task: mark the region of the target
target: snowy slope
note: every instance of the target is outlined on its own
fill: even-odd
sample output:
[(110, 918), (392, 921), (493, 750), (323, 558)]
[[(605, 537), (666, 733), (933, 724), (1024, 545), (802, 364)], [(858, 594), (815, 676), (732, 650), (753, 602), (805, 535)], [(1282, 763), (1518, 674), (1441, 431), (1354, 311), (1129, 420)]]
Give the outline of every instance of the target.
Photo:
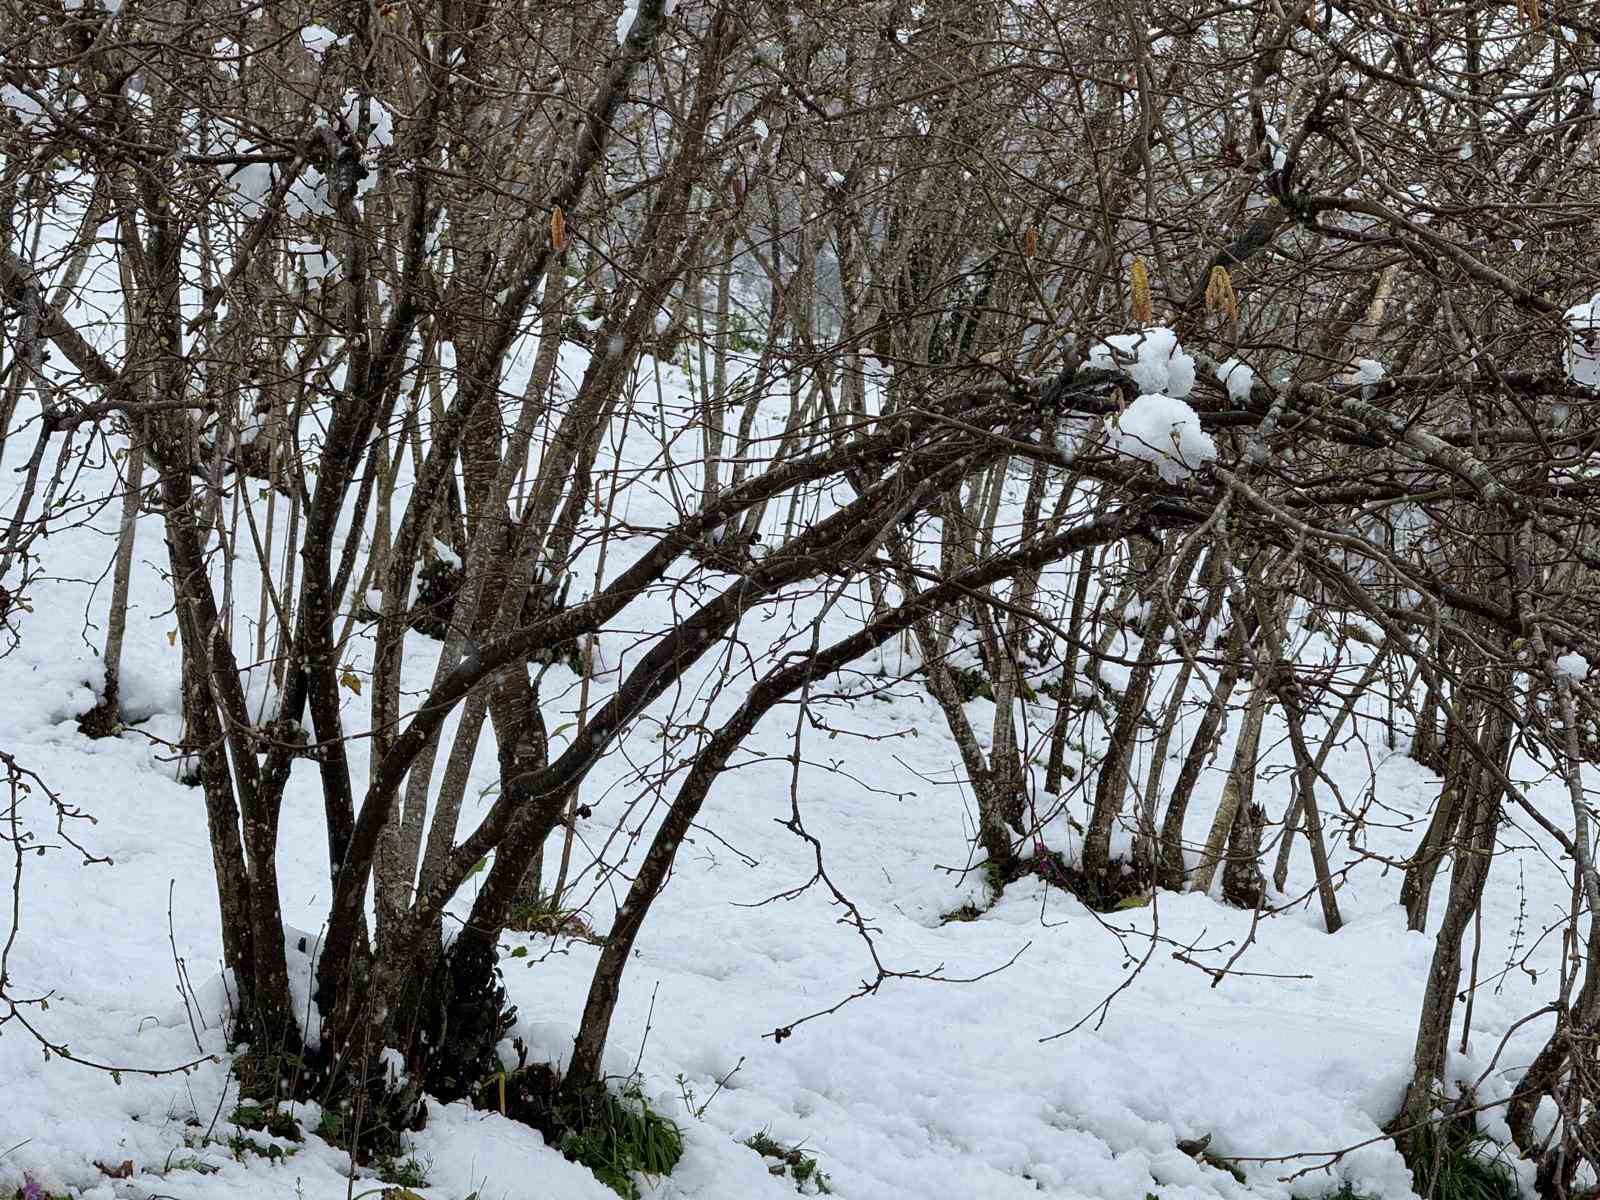
[[(1375, 857), (1412, 850), (1439, 782), (1373, 733), (1334, 752), (1329, 769), (1348, 805), (1375, 799), (1357, 851), (1338, 839), (1345, 929), (1328, 937), (1311, 900), (1263, 921), (1233, 974), (1214, 987), (1212, 975), (1252, 933), (1250, 915), (1200, 896), (1160, 894), (1153, 906), (1100, 916), (1030, 878), (976, 921), (941, 924), (940, 916), (983, 894), (976, 876), (963, 876), (973, 816), (938, 708), (913, 681), (831, 711), (842, 737), (805, 733), (801, 770), (791, 771), (795, 710), (779, 708), (720, 783), (645, 928), (613, 1029), (613, 1070), (642, 1072), (645, 1091), (684, 1126), (690, 1149), (654, 1196), (729, 1200), (793, 1194), (741, 1140), (760, 1130), (812, 1152), (844, 1198), (1047, 1196), (1115, 1199), (1325, 1195), (1346, 1180), (1374, 1196), (1407, 1196), (1410, 1178), (1378, 1131), (1399, 1104), (1432, 937), (1408, 932), (1395, 898), (1401, 878)], [(78, 1055), (125, 1068), (167, 1067), (221, 1052), (218, 921), (201, 797), (178, 783), (164, 740), (177, 736), (178, 664), (163, 587), (160, 519), (142, 517), (124, 685), (129, 709), (145, 723), (112, 740), (84, 740), (73, 718), (92, 705), (106, 595), (114, 509), (43, 543), (48, 578), (35, 588), (19, 648), (0, 661), (0, 746), (96, 820), (72, 832), (103, 864), (86, 865), (57, 839), (42, 795), (25, 796), (18, 816), (50, 849), (23, 859), (11, 990), (52, 995), (48, 1010), (27, 1017)], [(280, 1162), (195, 1142), (226, 1135), (236, 1097), (221, 1064), (152, 1078), (49, 1061), (15, 1025), (0, 1038), (0, 1196), (29, 1174), (48, 1189), (95, 1197), (347, 1196), (376, 1188), (375, 1180), (350, 1181), (347, 1156), (313, 1138)], [(1506, 831), (1521, 850), (1497, 862), (1484, 912), (1480, 977), (1505, 976), (1477, 993), (1469, 1051), (1453, 1069), (1469, 1080), (1487, 1069), (1503, 1032), (1549, 993), (1518, 962), (1568, 903), (1563, 876), (1531, 834)], [(412, 1147), (434, 1199), (613, 1196), (522, 1126), (458, 1106), (436, 1111)], [(553, 1060), (570, 1049), (596, 949), (581, 942), (512, 934), (504, 969), (524, 1040)], [(645, 727), (599, 765), (587, 788), (579, 867), (612, 836), (610, 866), (672, 790), (638, 782), (660, 752)], [(287, 796), (280, 868), (287, 922), (314, 935), (328, 902), (321, 804), (313, 772), (299, 762)], [(894, 981), (777, 1041), (772, 1031), (846, 999), (873, 973), (869, 951), (821, 887), (775, 901), (814, 875), (811, 847), (784, 827), (794, 802), (823, 848), (828, 876), (859, 908), (887, 967), (978, 982)], [(619, 454), (624, 465), (657, 464), (685, 392), (681, 374), (646, 363), (644, 409), (663, 418), (637, 424)], [(672, 619), (664, 598), (625, 610), (600, 642), (610, 671), (638, 656), (642, 634)], [(739, 634), (761, 648), (792, 635), (811, 606), (756, 609)], [(628, 521), (646, 526), (671, 514), (667, 487), (642, 472), (625, 495)], [(725, 711), (739, 696), (711, 696), (708, 664), (660, 712)], [(604, 931), (620, 891), (596, 869), (581, 880), (590, 922)], [(1212, 1152), (1241, 1158), (1248, 1185), (1177, 1150), (1176, 1141), (1210, 1134)], [(1231, 731), (1197, 798), (1190, 828), (1205, 829), (1233, 743)], [(553, 672), (543, 693), (552, 728), (576, 705), (576, 681)], [(1496, 1070), (1523, 1064), (1545, 1031), (1537, 1021), (1518, 1030)], [(1288, 800), (1287, 774), (1266, 770), (1256, 795), (1276, 820)], [(174, 947), (204, 1002), (192, 1025), (179, 996)], [(492, 739), (484, 738), (469, 797), (494, 781)], [(424, 688), (433, 666), (420, 640), (405, 685)], [(1543, 978), (1560, 953), (1550, 938), (1525, 960)], [(1269, 763), (1289, 762), (1281, 727), (1268, 725)], [(1311, 886), (1303, 844), (1289, 882), (1296, 897)], [(914, 665), (893, 645), (881, 662), (891, 675)], [(845, 603), (825, 618), (835, 635), (852, 619)], [(254, 597), (256, 580), (241, 561), (237, 594)], [(612, 546), (608, 576), (631, 557), (626, 544)], [(1510, 1082), (1491, 1072), (1482, 1095), (1502, 1095)], [(366, 703), (351, 696), (349, 718), (359, 724)], [(17, 450), (0, 467), (10, 489)], [(130, 1179), (104, 1173), (127, 1161)], [(1305, 634), (1306, 656), (1326, 648)]]

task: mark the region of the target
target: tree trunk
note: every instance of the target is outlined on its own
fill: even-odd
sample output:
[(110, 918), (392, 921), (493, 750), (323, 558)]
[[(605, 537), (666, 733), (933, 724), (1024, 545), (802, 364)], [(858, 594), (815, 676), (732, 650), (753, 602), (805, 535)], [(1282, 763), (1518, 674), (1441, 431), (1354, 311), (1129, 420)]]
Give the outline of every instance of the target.
[(145, 462), (143, 438), (137, 428), (131, 428), (126, 466), (125, 485), (113, 579), (113, 587), (108, 619), (105, 652), (105, 676), (103, 704), (113, 725), (120, 723), (121, 658), (126, 627), (128, 598), (138, 517), (142, 503)]
[[(1493, 859), (1501, 809), (1501, 786), (1482, 772), (1465, 801), (1456, 841), (1456, 856), (1450, 882), (1449, 897), (1436, 940), (1422, 1004), (1414, 1050), (1412, 1074), (1396, 1127), (1411, 1127), (1432, 1120), (1444, 1099), (1442, 1092), (1454, 1005), (1460, 986), (1462, 937), (1480, 903)], [(1511, 722), (1496, 709), (1488, 719), (1488, 751), (1495, 762), (1504, 762), (1514, 733)], [(1409, 1161), (1430, 1144), (1431, 1128), (1399, 1136)]]
[(1224, 785), (1219, 805), (1205, 843), (1192, 882), (1192, 890), (1202, 893), (1209, 891), (1236, 816), (1241, 807), (1249, 804), (1253, 795), (1260, 736), (1267, 708), (1269, 691), (1259, 665), (1244, 722), (1236, 745), (1234, 758)]
[(1226, 903), (1242, 908), (1255, 909), (1263, 904), (1266, 896), (1265, 879), (1260, 862), (1266, 811), (1260, 805), (1252, 803), (1242, 808), (1234, 821), (1229, 841), (1227, 861), (1223, 869), (1222, 896)]
[(1244, 621), (1236, 620), (1229, 640), (1228, 655), (1201, 720), (1191, 739), (1188, 752), (1172, 791), (1162, 823), (1160, 844), (1161, 848), (1157, 879), (1159, 886), (1174, 891), (1183, 889), (1186, 872), (1184, 830), (1188, 806), (1201, 773), (1214, 753), (1231, 696), (1242, 673), (1244, 658)]

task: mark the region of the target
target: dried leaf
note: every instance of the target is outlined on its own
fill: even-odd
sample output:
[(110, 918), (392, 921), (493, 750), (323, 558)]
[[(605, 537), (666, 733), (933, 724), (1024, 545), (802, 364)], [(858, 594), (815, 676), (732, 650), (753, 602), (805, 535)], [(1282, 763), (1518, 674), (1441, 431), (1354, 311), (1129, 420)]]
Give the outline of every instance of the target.
[(555, 206), (552, 211), (550, 222), (550, 230), (552, 247), (558, 254), (566, 248), (566, 225), (564, 213), (561, 207)]
[(342, 670), (339, 680), (341, 686), (349, 690), (357, 696), (361, 696), (362, 688), (361, 680), (351, 667), (346, 666)]
[(1036, 256), (1039, 237), (1037, 228), (1030, 224), (1024, 234), (1023, 250), (1024, 256), (1031, 259)]

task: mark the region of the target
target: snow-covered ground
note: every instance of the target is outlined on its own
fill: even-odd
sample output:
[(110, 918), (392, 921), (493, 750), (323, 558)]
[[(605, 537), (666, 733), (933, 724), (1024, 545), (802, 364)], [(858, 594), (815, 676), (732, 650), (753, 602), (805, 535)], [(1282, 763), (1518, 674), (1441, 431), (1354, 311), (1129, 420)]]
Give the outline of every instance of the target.
[[(1409, 1195), (1409, 1175), (1379, 1130), (1400, 1102), (1433, 936), (1408, 932), (1396, 899), (1401, 877), (1379, 859), (1412, 851), (1439, 783), (1370, 725), (1376, 697), (1328, 766), (1346, 805), (1368, 810), (1353, 850), (1326, 794), (1342, 879), (1343, 930), (1327, 936), (1313, 898), (1260, 922), (1204, 896), (1160, 893), (1152, 905), (1100, 916), (1034, 878), (1016, 884), (976, 921), (940, 920), (984, 891), (967, 864), (973, 813), (939, 709), (913, 680), (829, 711), (840, 737), (807, 732), (804, 768), (790, 771), (794, 709), (777, 710), (716, 789), (641, 937), (613, 1028), (611, 1069), (641, 1072), (645, 1093), (684, 1127), (688, 1149), (678, 1170), (646, 1195), (728, 1200), (793, 1194), (742, 1141), (760, 1130), (814, 1154), (834, 1193), (847, 1198), (1048, 1196), (1115, 1200), (1322, 1196), (1347, 1181), (1374, 1197)], [(178, 671), (159, 517), (142, 517), (124, 681), (126, 708), (143, 722), (117, 738), (87, 741), (74, 719), (95, 702), (116, 508), (41, 543), (47, 575), (33, 590), (19, 648), (0, 661), (0, 746), (95, 820), (71, 832), (102, 864), (87, 865), (57, 838), (41, 794), (25, 796), (18, 816), (47, 849), (21, 858), (20, 916), (7, 987), (18, 997), (50, 992), (49, 1008), (27, 1018), (79, 1056), (125, 1068), (159, 1068), (221, 1054), (218, 914), (201, 796), (178, 782), (165, 744), (178, 733)], [(0, 1196), (29, 1176), (51, 1192), (96, 1197), (340, 1197), (375, 1193), (376, 1179), (351, 1180), (347, 1155), (312, 1137), (279, 1160), (227, 1150), (236, 1093), (222, 1062), (174, 1075), (109, 1074), (53, 1059), (14, 1024), (0, 1036)], [(1560, 945), (1538, 934), (1567, 910), (1568, 885), (1532, 834), (1508, 827), (1483, 918), (1471, 1043), (1451, 1071), (1473, 1081), (1488, 1067), (1505, 1029), (1548, 998)], [(412, 1146), (431, 1200), (614, 1196), (520, 1124), (460, 1105), (436, 1109)], [(522, 1037), (539, 1057), (568, 1053), (597, 949), (581, 941), (509, 934), (504, 966)], [(648, 834), (666, 793), (637, 782), (661, 749), (645, 723), (590, 778), (576, 862), (583, 867), (617, 827)], [(316, 936), (329, 896), (316, 773), (300, 762), (287, 794), (280, 871), (287, 922)], [(821, 887), (773, 901), (813, 876), (812, 848), (784, 826), (795, 799), (833, 880), (859, 908), (887, 967), (976, 982), (896, 980), (777, 1041), (772, 1032), (849, 997), (873, 973), (869, 952)], [(602, 665), (613, 671), (672, 616), (665, 597), (629, 608), (601, 640)], [(621, 461), (656, 464), (685, 382), (661, 370), (664, 423), (637, 422)], [(1276, 821), (1289, 798), (1283, 729), (1269, 722), (1258, 798)], [(1545, 1032), (1534, 1022), (1517, 1032), (1482, 1085), (1483, 1099), (1502, 1096)], [(666, 485), (640, 474), (624, 497), (629, 522), (644, 527), (670, 516)], [(761, 648), (793, 632), (794, 612), (777, 604), (751, 613), (739, 636)], [(589, 921), (603, 932), (623, 886), (590, 869), (580, 881)], [(1190, 831), (1207, 828), (1239, 722), (1236, 717), (1190, 814)], [(577, 705), (576, 681), (553, 671), (543, 691), (552, 729)], [(1210, 1133), (1212, 1153), (1239, 1157), (1246, 1184), (1176, 1148)], [(419, 638), (406, 670), (410, 695), (427, 686), (436, 646)], [(486, 736), (465, 813), (495, 777)], [(710, 667), (657, 707), (687, 712)], [(180, 999), (177, 956), (203, 1002), (192, 1016)], [(1303, 842), (1289, 880), (1293, 897), (1311, 888)], [(1253, 933), (1253, 943), (1219, 984), (1203, 968), (1222, 966)], [(654, 368), (641, 372), (646, 414), (658, 411)], [(235, 586), (253, 605), (257, 578), (241, 560)], [(1318, 658), (1327, 644), (1296, 624), (1304, 656)], [(897, 643), (881, 659), (890, 675), (910, 666)], [(0, 470), (8, 490), (25, 448), (12, 448)], [(1073, 852), (1068, 824), (1055, 820), (1056, 848)], [(613, 544), (608, 574), (627, 561), (632, 547)], [(826, 617), (836, 634), (852, 617), (843, 604)], [(361, 640), (350, 663), (364, 674), (371, 643)], [(346, 702), (357, 725), (367, 702), (352, 694)], [(988, 728), (988, 701), (975, 700), (976, 725)], [(1566, 799), (1536, 786), (1557, 812)], [(587, 588), (592, 557), (574, 573)]]

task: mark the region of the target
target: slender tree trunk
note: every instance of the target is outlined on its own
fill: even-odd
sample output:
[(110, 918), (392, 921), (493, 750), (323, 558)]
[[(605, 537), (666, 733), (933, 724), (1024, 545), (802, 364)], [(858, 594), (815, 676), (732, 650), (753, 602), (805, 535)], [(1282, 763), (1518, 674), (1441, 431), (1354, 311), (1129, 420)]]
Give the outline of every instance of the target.
[[(1160, 837), (1155, 821), (1172, 736), (1181, 715), (1196, 664), (1194, 656), (1187, 651), (1165, 705), (1160, 727), (1151, 754), (1144, 792), (1140, 805), (1137, 857), (1155, 867), (1161, 858)], [(1212, 545), (1201, 573), (1208, 587), (1207, 599), (1196, 623), (1201, 637), (1219, 615), (1225, 594), (1221, 571), (1224, 556), (1220, 546)]]
[(1209, 892), (1235, 817), (1242, 806), (1252, 802), (1260, 740), (1270, 693), (1266, 673), (1271, 670), (1264, 647), (1257, 647), (1259, 657), (1248, 705), (1220, 802), (1204, 846), (1192, 883), (1193, 891)]
[(1185, 880), (1184, 829), (1189, 803), (1202, 772), (1215, 751), (1229, 702), (1243, 670), (1245, 649), (1244, 621), (1236, 619), (1229, 641), (1226, 661), (1212, 690), (1212, 694), (1200, 722), (1191, 739), (1189, 749), (1168, 802), (1161, 829), (1161, 858), (1157, 875), (1159, 885), (1169, 890), (1181, 890)]
[[(1333, 722), (1328, 726), (1320, 746), (1312, 762), (1313, 771), (1320, 776), (1345, 724), (1353, 713), (1357, 703), (1379, 671), (1393, 644), (1386, 638), (1382, 646), (1364, 671), (1361, 678), (1347, 696)], [(1300, 800), (1297, 788), (1283, 820), (1284, 831), (1273, 876), (1273, 886), (1280, 892), (1286, 887), (1294, 836), (1300, 820)]]
[(1252, 689), (1229, 774), (1193, 880), (1193, 890), (1208, 892), (1238, 811), (1253, 800), (1260, 740), (1275, 674), (1280, 669), (1279, 656), (1287, 603), (1279, 592), (1260, 577), (1267, 568), (1265, 560), (1257, 560), (1255, 594), (1239, 594), (1237, 616), (1253, 611), (1256, 627)]
[(1466, 753), (1465, 739), (1479, 737), (1482, 731), (1483, 705), (1469, 697), (1458, 711), (1460, 722), (1452, 722), (1447, 735), (1448, 756), (1445, 783), (1422, 838), (1407, 867), (1400, 893), (1400, 904), (1406, 909), (1408, 929), (1420, 932), (1426, 927), (1431, 891), (1440, 865), (1448, 849), (1455, 840), (1464, 809), (1462, 798), (1471, 794), (1481, 770), (1479, 764)]
[[(1118, 705), (1117, 716), (1100, 769), (1091, 813), (1084, 840), (1082, 864), (1083, 875), (1091, 879), (1103, 878), (1110, 869), (1110, 840), (1115, 823), (1123, 811), (1131, 777), (1133, 753), (1140, 726), (1148, 719), (1146, 708), (1158, 661), (1173, 615), (1170, 605), (1163, 600), (1152, 600), (1138, 658)], [(1168, 586), (1172, 592), (1180, 592), (1187, 587), (1206, 542), (1201, 537), (1190, 538), (1182, 553), (1174, 560)], [(1155, 574), (1163, 551), (1152, 550), (1144, 578)]]
[[(1456, 841), (1456, 855), (1450, 883), (1449, 896), (1436, 939), (1421, 1010), (1413, 1056), (1412, 1075), (1396, 1126), (1412, 1126), (1432, 1119), (1441, 1101), (1454, 1006), (1460, 986), (1462, 938), (1480, 904), (1494, 855), (1501, 808), (1501, 787), (1482, 773), (1465, 801)], [(1511, 722), (1497, 710), (1489, 715), (1488, 747), (1494, 761), (1503, 763), (1513, 735)], [(1413, 1156), (1429, 1143), (1427, 1127), (1422, 1134), (1402, 1136), (1402, 1143)]]
[(1223, 869), (1222, 895), (1225, 902), (1238, 907), (1253, 909), (1262, 906), (1266, 895), (1264, 875), (1260, 863), (1266, 811), (1258, 804), (1251, 803), (1242, 808), (1234, 822), (1230, 835), (1227, 861)]
[(1077, 685), (1079, 644), (1083, 634), (1088, 592), (1097, 548), (1088, 548), (1079, 555), (1077, 571), (1062, 670), (1059, 677), (1055, 717), (1051, 732), (1045, 789), (1053, 795), (1059, 795), (1065, 770), (1065, 751), (1069, 717), (1074, 710), (1073, 699)]
[(106, 634), (104, 695), (102, 703), (113, 723), (120, 722), (121, 658), (126, 627), (128, 600), (138, 516), (141, 508), (144, 478), (144, 442), (140, 433), (135, 428), (131, 433), (126, 465), (125, 484), (113, 578), (113, 586)]
[(1297, 818), (1304, 823), (1316, 875), (1316, 886), (1327, 933), (1336, 933), (1342, 926), (1317, 800), (1316, 785), (1319, 768), (1311, 754), (1305, 738), (1299, 691), (1285, 668), (1277, 673), (1274, 691), (1282, 706), (1289, 729), (1291, 744), (1296, 763), (1295, 798), (1286, 826)]

